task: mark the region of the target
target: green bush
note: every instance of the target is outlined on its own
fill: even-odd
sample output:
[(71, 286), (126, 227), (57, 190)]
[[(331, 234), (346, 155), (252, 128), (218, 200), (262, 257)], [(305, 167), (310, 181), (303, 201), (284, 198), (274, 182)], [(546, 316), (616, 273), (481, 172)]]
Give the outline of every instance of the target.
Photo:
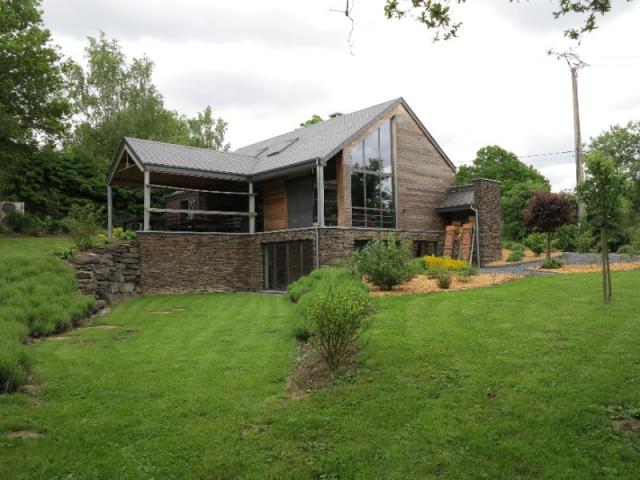
[(365, 276), (370, 282), (384, 290), (390, 290), (394, 286), (409, 280), (417, 274), (415, 265), (412, 261), (407, 242), (400, 242), (392, 235), (386, 240), (373, 240), (353, 255), (355, 268), (359, 275)]
[(96, 238), (100, 230), (103, 213), (101, 208), (97, 208), (92, 204), (84, 205), (73, 205), (68, 214), (61, 222), (71, 237), (77, 248), (81, 249), (85, 249), (97, 246), (105, 241)]
[(371, 306), (368, 293), (353, 284), (331, 285), (324, 290), (312, 292), (304, 308), (303, 314), (311, 326), (314, 334), (313, 338), (314, 346), (332, 371), (343, 365), (348, 355), (349, 350), (357, 339), (367, 328)]
[(15, 391), (25, 381), (29, 366), (29, 360), (27, 354), (26, 349), (22, 343), (27, 334), (27, 327), (14, 321), (0, 321), (0, 393), (6, 393)]
[(512, 250), (506, 260), (508, 262), (516, 262), (521, 261), (524, 257), (524, 250)]
[(77, 249), (74, 247), (60, 247), (55, 250), (54, 255), (59, 258), (63, 260), (67, 260), (73, 256), (77, 253)]
[(594, 251), (596, 247), (597, 240), (592, 231), (588, 228), (581, 228), (576, 224), (569, 224), (558, 228), (554, 234), (554, 239), (552, 244), (555, 249), (565, 252), (569, 252), (590, 253)]
[(546, 237), (543, 233), (536, 232), (528, 234), (524, 241), (524, 245), (530, 249), (535, 255), (541, 255), (545, 251), (546, 247)]
[(436, 277), (436, 282), (438, 287), (442, 289), (449, 289), (451, 284), (451, 275), (449, 272), (443, 271), (438, 273)]
[(12, 231), (16, 233), (31, 233), (34, 229), (34, 217), (28, 213), (13, 212), (6, 214), (3, 220), (4, 224)]
[(552, 258), (548, 260), (546, 260), (542, 263), (541, 268), (546, 269), (556, 269), (561, 267), (562, 263), (556, 259)]
[[(298, 303), (303, 296), (317, 288), (325, 288), (332, 284), (356, 283), (361, 284), (355, 275), (348, 269), (339, 267), (328, 267), (313, 270), (310, 274), (301, 278), (289, 285), (288, 290), (289, 299), (294, 303)], [(367, 289), (362, 284), (362, 288)]]

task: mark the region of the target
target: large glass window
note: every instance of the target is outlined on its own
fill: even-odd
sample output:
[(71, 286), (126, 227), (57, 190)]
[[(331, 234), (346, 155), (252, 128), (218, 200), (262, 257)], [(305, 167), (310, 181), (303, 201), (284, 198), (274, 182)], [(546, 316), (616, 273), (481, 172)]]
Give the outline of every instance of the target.
[(393, 184), (392, 146), (390, 121), (386, 121), (351, 150), (352, 167), (351, 184), (352, 208), (352, 226), (371, 227), (395, 228), (395, 212)]

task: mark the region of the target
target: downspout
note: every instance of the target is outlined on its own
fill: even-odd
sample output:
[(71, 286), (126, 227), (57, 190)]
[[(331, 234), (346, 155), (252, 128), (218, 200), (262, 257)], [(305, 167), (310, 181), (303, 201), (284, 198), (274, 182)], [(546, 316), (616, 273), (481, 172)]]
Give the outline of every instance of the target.
[[(317, 220), (314, 224), (315, 230), (315, 262), (316, 268), (319, 268), (319, 218)], [(316, 188), (318, 191), (318, 183), (317, 179), (320, 159), (316, 159)], [(316, 214), (318, 218), (319, 216), (319, 191), (316, 192), (317, 202)]]
[(475, 238), (476, 236), (477, 256), (477, 263), (479, 269), (481, 267), (480, 254), (480, 234), (479, 229), (480, 225), (479, 216), (479, 211), (475, 208), (474, 204), (470, 206), (471, 210), (475, 213), (475, 229), (476, 233)]

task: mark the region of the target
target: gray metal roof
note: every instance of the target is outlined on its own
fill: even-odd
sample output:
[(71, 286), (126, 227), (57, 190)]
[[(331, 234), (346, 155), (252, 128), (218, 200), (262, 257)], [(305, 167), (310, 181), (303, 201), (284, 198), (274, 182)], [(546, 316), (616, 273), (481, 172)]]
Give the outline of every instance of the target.
[(241, 175), (250, 175), (253, 171), (258, 160), (257, 158), (231, 152), (222, 152), (211, 149), (185, 146), (161, 142), (125, 137), (125, 142), (132, 150), (138, 160), (145, 166), (165, 167), (190, 170), (196, 170), (206, 172), (217, 172)]
[(371, 124), (381, 115), (403, 100), (399, 98), (364, 109), (335, 117), (311, 126), (304, 127), (237, 149), (236, 153), (259, 157), (255, 173), (262, 173), (288, 167), (318, 159), (325, 160), (337, 152), (349, 140)]
[(124, 141), (141, 165), (174, 170), (197, 171), (251, 177), (310, 163), (318, 160), (325, 161), (329, 159), (362, 131), (372, 125), (381, 116), (396, 106), (402, 103), (451, 167), (456, 168), (401, 97), (362, 110), (338, 116), (308, 127), (303, 127), (238, 149), (234, 152), (221, 152), (210, 149), (190, 147), (160, 142), (125, 137)]
[(473, 189), (457, 189), (453, 188), (447, 195), (442, 203), (437, 207), (437, 211), (443, 212), (460, 210), (465, 209), (469, 209), (474, 203), (475, 197)]

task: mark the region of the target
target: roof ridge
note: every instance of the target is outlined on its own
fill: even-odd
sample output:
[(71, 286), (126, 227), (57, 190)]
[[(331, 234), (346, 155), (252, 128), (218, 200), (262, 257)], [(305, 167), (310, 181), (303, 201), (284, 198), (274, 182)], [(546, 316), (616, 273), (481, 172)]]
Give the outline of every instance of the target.
[(191, 149), (196, 150), (203, 150), (208, 152), (212, 152), (224, 154), (231, 154), (241, 156), (255, 160), (259, 160), (259, 157), (236, 152), (231, 150), (228, 151), (218, 150), (211, 148), (203, 147), (199, 147), (188, 145), (148, 139), (141, 139), (141, 138), (125, 136), (124, 139), (127, 141), (131, 140), (154, 143), (175, 147)]

